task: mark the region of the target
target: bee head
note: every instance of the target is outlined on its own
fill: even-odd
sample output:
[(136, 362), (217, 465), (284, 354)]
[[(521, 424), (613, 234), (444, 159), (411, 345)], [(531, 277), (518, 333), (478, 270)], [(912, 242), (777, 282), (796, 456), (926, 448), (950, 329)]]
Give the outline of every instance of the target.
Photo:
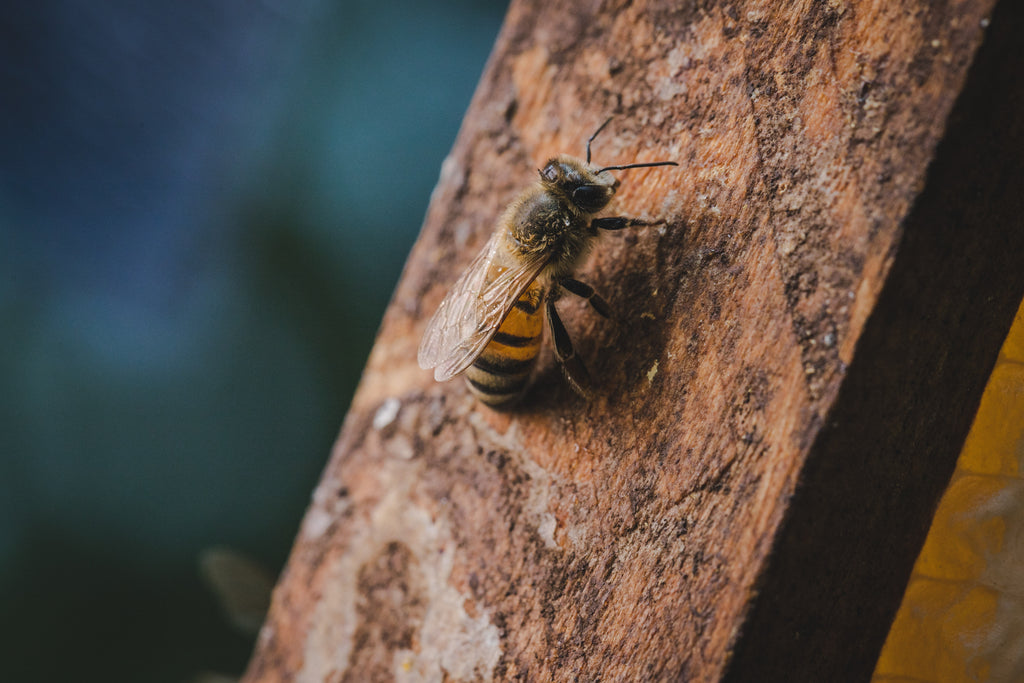
[(607, 171), (660, 166), (678, 166), (675, 162), (665, 161), (609, 166), (601, 168), (591, 165), (591, 144), (596, 137), (612, 119), (608, 118), (587, 140), (585, 161), (564, 155), (549, 160), (540, 171), (541, 182), (546, 190), (565, 199), (569, 205), (582, 213), (589, 214), (597, 213), (608, 205), (617, 190), (620, 182)]
[(619, 185), (619, 181), (609, 173), (595, 168), (578, 159), (564, 155), (549, 160), (539, 172), (541, 181), (546, 190), (564, 198), (569, 204), (580, 212), (589, 214), (596, 213), (609, 204)]

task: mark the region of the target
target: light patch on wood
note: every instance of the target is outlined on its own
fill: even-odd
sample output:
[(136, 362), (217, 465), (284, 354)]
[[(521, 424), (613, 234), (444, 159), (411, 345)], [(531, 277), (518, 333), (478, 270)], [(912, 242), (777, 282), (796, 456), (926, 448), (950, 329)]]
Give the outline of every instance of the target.
[(398, 415), (402, 403), (396, 398), (392, 397), (384, 401), (376, 412), (373, 419), (373, 425), (374, 429), (381, 430), (392, 424)]
[[(504, 433), (499, 432), (493, 427), (477, 412), (473, 412), (466, 416), (477, 433), (510, 453), (523, 453), (524, 457), (516, 462), (530, 478), (529, 494), (524, 509), (530, 525), (548, 548), (555, 549), (560, 547), (555, 535), (558, 530), (558, 522), (552, 511), (552, 493), (562, 489), (565, 482), (532, 459), (525, 456), (527, 450), (522, 439), (518, 423), (513, 419)], [(579, 533), (565, 536), (570, 541), (580, 538)]]
[(659, 363), (656, 359), (647, 372), (646, 375), (648, 383), (651, 384), (658, 373), (658, 369)]
[[(347, 551), (342, 555), (326, 557), (324, 570), (328, 577), (320, 583), (323, 593), (310, 620), (312, 627), (305, 642), (303, 667), (296, 677), (297, 681), (334, 680), (351, 665), (356, 633), (360, 626), (361, 574), (393, 546), (399, 546), (414, 559), (401, 583), (408, 592), (413, 585), (421, 588), (413, 595), (400, 597), (420, 607), (419, 624), (405, 624), (414, 629), (413, 648), (405, 648), (393, 654), (395, 680), (442, 681), (446, 678), (458, 680), (491, 680), (492, 672), (501, 655), (500, 633), (484, 609), (474, 606), (475, 617), (467, 614), (466, 603), (473, 603), (472, 596), (460, 593), (450, 581), (456, 548), (447, 516), (432, 517), (428, 512), (412, 503), (411, 492), (419, 478), (421, 468), (418, 461), (397, 459), (385, 461), (378, 476), (389, 484), (354, 534), (345, 541)], [(315, 504), (307, 519), (317, 514)]]
[(557, 524), (555, 517), (550, 512), (545, 512), (540, 515), (540, 523), (538, 526), (538, 532), (546, 547), (553, 549), (557, 547), (554, 536)]
[(304, 519), (302, 526), (302, 534), (308, 540), (313, 540), (320, 537), (330, 528), (333, 518), (329, 513), (313, 505)]

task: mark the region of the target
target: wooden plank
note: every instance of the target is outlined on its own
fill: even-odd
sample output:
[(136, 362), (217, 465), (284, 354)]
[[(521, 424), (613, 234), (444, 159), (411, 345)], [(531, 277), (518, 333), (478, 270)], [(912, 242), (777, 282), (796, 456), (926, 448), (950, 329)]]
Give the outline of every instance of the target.
[(1024, 292), (1024, 174), (1020, 153), (1024, 148), (1024, 89), (1020, 77), (1024, 59), (1018, 40), (1024, 28), (1024, 4), (1003, 2), (991, 19), (991, 27), (927, 175), (927, 183), (906, 220), (903, 239), (835, 403), (814, 442), (801, 475), (802, 483), (790, 504), (786, 529), (778, 535), (770, 568), (758, 583), (761, 596), (744, 629), (728, 680), (868, 680), (939, 500), (951, 475), (989, 375)]
[[(866, 680), (924, 531), (924, 520), (951, 466), (989, 368), (1024, 288), (1019, 267), (1021, 231), (978, 223), (1014, 206), (1009, 185), (988, 182), (1008, 168), (1008, 151), (983, 147), (1004, 162), (953, 183), (967, 150), (936, 167), (923, 194), (927, 170), (994, 4), (991, 0), (799, 3), (581, 3), (515, 0), (437, 188), (423, 230), (403, 273), (348, 416), (278, 587), (246, 680)], [(584, 141), (610, 113), (617, 117), (594, 143), (595, 161), (606, 164), (675, 158), (681, 167), (625, 171), (616, 212), (667, 221), (663, 226), (607, 234), (579, 276), (597, 286), (618, 313), (614, 324), (569, 299), (558, 305), (598, 386), (590, 402), (574, 396), (545, 351), (535, 385), (518, 411), (497, 414), (475, 402), (461, 381), (439, 384), (416, 365), (416, 349), (427, 318), (490, 234), (501, 211), (550, 155), (583, 153)]]

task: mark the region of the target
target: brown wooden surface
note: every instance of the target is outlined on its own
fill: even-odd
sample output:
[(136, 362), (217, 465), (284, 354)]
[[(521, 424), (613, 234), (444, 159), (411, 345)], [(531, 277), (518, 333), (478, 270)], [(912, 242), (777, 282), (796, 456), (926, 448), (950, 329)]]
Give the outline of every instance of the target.
[[(1011, 185), (985, 184), (994, 169), (983, 166), (958, 179), (959, 163), (978, 159), (963, 149), (942, 163), (922, 195), (927, 169), (987, 22), (991, 0), (803, 3), (578, 3), (515, 1), (452, 151), (331, 459), (297, 540), (245, 680), (745, 680), (862, 680), (869, 674), (934, 503), (1022, 290), (1020, 228)], [(675, 158), (682, 167), (624, 172), (616, 212), (666, 220), (666, 227), (607, 234), (579, 276), (598, 287), (620, 315), (613, 325), (568, 299), (558, 306), (599, 387), (589, 403), (571, 394), (545, 350), (536, 384), (519, 410), (502, 415), (476, 404), (460, 381), (439, 385), (415, 363), (418, 336), (446, 289), (485, 242), (501, 210), (549, 155), (582, 154), (584, 139), (611, 113), (618, 116), (595, 144), (595, 160), (605, 164)], [(985, 157), (1012, 176), (1008, 148), (988, 145)], [(995, 205), (1010, 227), (993, 225)]]
[(904, 225), (904, 235), (880, 297), (863, 332), (836, 401), (814, 440), (788, 513), (786, 528), (775, 541), (774, 560), (757, 585), (761, 597), (749, 618), (733, 658), (729, 681), (865, 681), (869, 678), (940, 496), (950, 478), (991, 369), (1024, 293), (1024, 83), (1024, 52), (1019, 41), (1024, 32), (1024, 2), (1001, 2), (991, 18), (991, 26), (928, 173), (927, 183)]

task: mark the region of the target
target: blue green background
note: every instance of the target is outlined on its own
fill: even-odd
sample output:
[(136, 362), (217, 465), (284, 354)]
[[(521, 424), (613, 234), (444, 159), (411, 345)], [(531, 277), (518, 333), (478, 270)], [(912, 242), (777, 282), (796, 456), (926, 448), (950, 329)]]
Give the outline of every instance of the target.
[(13, 2), (0, 17), (0, 610), (0, 681), (185, 681), (201, 671), (240, 674), (252, 648), (251, 638), (230, 629), (198, 575), (197, 558), (204, 548), (229, 545), (279, 572), (346, 409), (379, 322), (425, 212), (431, 191), (499, 28), (505, 2), (199, 0), (191, 3), (53, 1), (46, 3)]

